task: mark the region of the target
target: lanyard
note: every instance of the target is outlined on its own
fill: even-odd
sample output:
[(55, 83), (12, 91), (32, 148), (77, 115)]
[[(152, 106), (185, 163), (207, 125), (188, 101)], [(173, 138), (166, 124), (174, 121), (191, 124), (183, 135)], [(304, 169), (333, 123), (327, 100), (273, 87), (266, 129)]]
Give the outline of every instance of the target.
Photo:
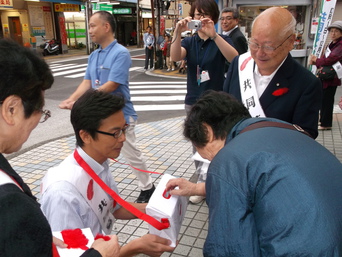
[(100, 79), (100, 72), (98, 72), (102, 69), (104, 69), (103, 65), (105, 62), (107, 57), (114, 46), (117, 42), (118, 41), (114, 41), (114, 44), (112, 41), (111, 45), (112, 44), (109, 49), (107, 47), (108, 51), (109, 52), (105, 53), (105, 56), (101, 66), (99, 67), (98, 65), (99, 57), (102, 51), (103, 50), (104, 50), (107, 48), (103, 49), (99, 50), (98, 53), (96, 61), (96, 67), (95, 69), (97, 78), (95, 79), (98, 80)]
[(114, 191), (106, 184), (101, 180), (101, 179), (94, 171), (84, 160), (79, 154), (76, 148), (74, 152), (74, 157), (76, 161), (87, 173), (103, 190), (107, 193), (119, 204), (138, 218), (147, 222), (154, 227), (159, 230), (161, 230), (166, 229), (170, 227), (170, 224), (168, 219), (163, 219), (163, 218), (159, 221), (152, 217), (142, 212), (124, 200)]

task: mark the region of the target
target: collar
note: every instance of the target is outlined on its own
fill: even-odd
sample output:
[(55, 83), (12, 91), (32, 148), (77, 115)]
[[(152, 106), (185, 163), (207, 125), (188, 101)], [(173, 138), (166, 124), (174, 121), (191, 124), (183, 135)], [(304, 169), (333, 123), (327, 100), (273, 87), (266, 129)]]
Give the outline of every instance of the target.
[(268, 75), (261, 75), (258, 69), (258, 67), (255, 61), (253, 62), (255, 63), (254, 70), (254, 75), (258, 76), (259, 77), (270, 77), (272, 79), (273, 77), (279, 69), (283, 64), (288, 57), (288, 55), (287, 55), (277, 68), (272, 74)]
[(234, 28), (228, 31), (223, 31), (222, 34), (225, 35), (229, 36), (233, 30), (234, 30), (239, 27), (238, 26), (237, 24)]
[(11, 166), (6, 158), (0, 152), (0, 167), (5, 173), (13, 178), (20, 186), (24, 191), (24, 193), (32, 198), (36, 201), (37, 199), (32, 193), (30, 189), (26, 183), (24, 183), (23, 179), (17, 174)]
[(108, 160), (101, 164), (100, 164), (97, 162), (84, 151), (81, 147), (77, 147), (77, 150), (79, 154), (89, 166), (93, 169), (95, 173), (99, 175), (102, 171), (110, 169), (109, 168)]
[(103, 52), (108, 50), (109, 51), (113, 48), (111, 47), (115, 47), (113, 46), (117, 43), (117, 39), (114, 39), (106, 48), (102, 48), (101, 44), (99, 50), (101, 50)]

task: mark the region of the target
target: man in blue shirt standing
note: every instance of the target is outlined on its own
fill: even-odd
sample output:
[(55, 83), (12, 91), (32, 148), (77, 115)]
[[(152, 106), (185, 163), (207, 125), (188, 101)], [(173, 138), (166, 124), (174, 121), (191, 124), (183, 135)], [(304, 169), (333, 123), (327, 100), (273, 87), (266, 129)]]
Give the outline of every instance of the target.
[(149, 69), (148, 68), (148, 64), (150, 61), (150, 68), (151, 70), (153, 69), (153, 65), (154, 57), (153, 59), (154, 47), (155, 39), (153, 34), (152, 32), (152, 28), (151, 26), (147, 26), (146, 33), (145, 32), (143, 38), (145, 50), (145, 70)]
[[(122, 95), (126, 101), (123, 110), (126, 121), (130, 126), (126, 133), (126, 140), (121, 152), (129, 164), (145, 171), (147, 168), (141, 152), (136, 146), (135, 133), (134, 128), (137, 122), (137, 116), (130, 98), (130, 91), (128, 86), (129, 82), (129, 69), (131, 65), (131, 60), (130, 55), (127, 49), (118, 43), (114, 36), (114, 31), (115, 25), (113, 16), (109, 13), (105, 11), (99, 11), (92, 15), (89, 24), (89, 33), (92, 41), (99, 44), (100, 48), (91, 54), (88, 61), (88, 65), (84, 79), (74, 93), (67, 99), (60, 103), (59, 107), (62, 109), (71, 109), (75, 101), (89, 89), (92, 88), (114, 94)], [(137, 176), (139, 182), (138, 184), (141, 192), (137, 200), (138, 203), (148, 202), (154, 190), (154, 186), (151, 177), (146, 173), (137, 171), (132, 168), (133, 173)]]

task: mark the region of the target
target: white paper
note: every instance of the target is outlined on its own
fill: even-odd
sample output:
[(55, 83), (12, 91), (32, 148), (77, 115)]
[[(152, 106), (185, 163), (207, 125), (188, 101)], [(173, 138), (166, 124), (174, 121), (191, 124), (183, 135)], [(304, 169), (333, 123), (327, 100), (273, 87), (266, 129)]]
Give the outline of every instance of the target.
[(340, 80), (342, 77), (342, 66), (340, 62), (339, 61), (337, 62), (333, 65), (332, 66), (336, 72), (337, 74), (337, 76)]
[[(84, 253), (85, 251), (86, 250), (78, 249), (73, 249), (63, 248), (57, 247), (58, 252), (60, 256), (61, 257), (78, 257)], [(84, 229), (81, 229), (83, 234), (84, 234), (89, 241), (88, 242), (87, 247), (90, 248), (94, 241), (94, 237), (89, 227)], [(62, 231), (57, 231), (52, 233), (55, 237), (62, 240), (63, 242), (63, 238), (61, 232)]]

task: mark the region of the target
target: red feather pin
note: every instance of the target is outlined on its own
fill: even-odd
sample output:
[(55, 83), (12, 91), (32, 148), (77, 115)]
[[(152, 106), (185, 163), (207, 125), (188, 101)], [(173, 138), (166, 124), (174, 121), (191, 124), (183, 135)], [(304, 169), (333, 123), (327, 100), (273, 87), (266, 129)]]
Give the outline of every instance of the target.
[(280, 88), (276, 90), (271, 94), (275, 96), (280, 96), (285, 94), (290, 90), (287, 88)]
[(65, 230), (61, 231), (64, 243), (68, 245), (67, 249), (74, 248), (79, 248), (83, 250), (87, 250), (88, 249), (87, 245), (89, 240), (86, 237), (83, 233), (81, 229), (72, 229), (68, 230)]

